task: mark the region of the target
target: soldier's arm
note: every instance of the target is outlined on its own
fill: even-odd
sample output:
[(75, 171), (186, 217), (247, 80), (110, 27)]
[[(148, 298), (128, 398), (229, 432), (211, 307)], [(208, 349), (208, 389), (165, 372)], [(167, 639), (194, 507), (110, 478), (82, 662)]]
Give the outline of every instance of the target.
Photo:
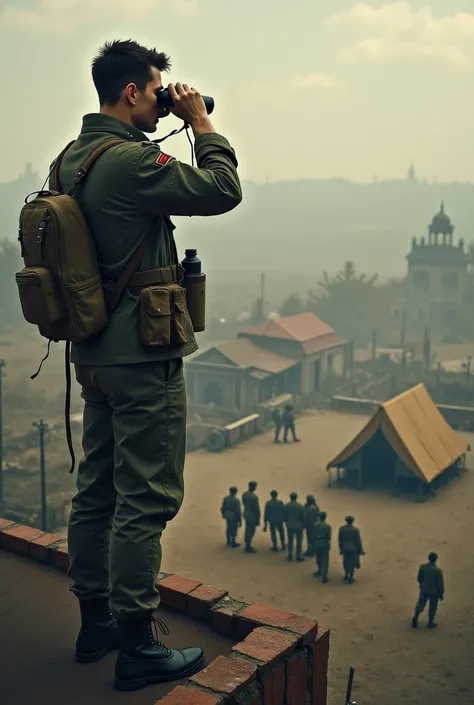
[(328, 526), (328, 541), (329, 545), (331, 544), (332, 534), (332, 527), (330, 526)]
[(358, 528), (356, 531), (356, 537), (357, 549), (360, 554), (363, 554), (364, 552), (362, 543), (361, 538), (360, 530)]
[(265, 504), (264, 515), (264, 527), (266, 527), (268, 523), (269, 519), (268, 518), (268, 503)]
[(343, 535), (342, 526), (339, 530), (338, 535), (338, 543), (339, 549), (342, 553), (343, 538)]
[(424, 570), (423, 571), (423, 566), (424, 565), (420, 566), (417, 577), (418, 584), (419, 582), (420, 586), (423, 580), (423, 576)]
[(226, 498), (224, 498), (221, 507), (221, 512), (223, 519), (224, 517), (226, 506)]
[(153, 145), (144, 145), (135, 166), (134, 181), (134, 198), (139, 208), (152, 215), (160, 215), (207, 216), (223, 214), (235, 208), (242, 201), (242, 192), (237, 170), (238, 163), (234, 152), (227, 139), (216, 133), (208, 133), (197, 136), (195, 143), (196, 168), (164, 154)]
[(255, 511), (257, 519), (258, 524), (259, 523), (261, 519), (261, 513), (259, 501), (257, 496), (255, 499)]

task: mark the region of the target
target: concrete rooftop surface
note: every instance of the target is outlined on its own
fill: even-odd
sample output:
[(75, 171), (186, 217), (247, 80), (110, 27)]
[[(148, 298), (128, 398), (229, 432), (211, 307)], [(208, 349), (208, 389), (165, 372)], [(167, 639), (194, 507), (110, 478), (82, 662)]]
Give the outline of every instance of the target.
[[(0, 550), (0, 705), (89, 705), (152, 705), (180, 683), (170, 683), (154, 686), (132, 693), (117, 693), (112, 686), (116, 651), (97, 664), (77, 665), (72, 654), (79, 625), (78, 599), (69, 591), (67, 578), (57, 570), (5, 551)], [(199, 646), (203, 648), (209, 662), (220, 655), (229, 656), (232, 646), (239, 640), (214, 633), (207, 625), (166, 609), (160, 609), (157, 614), (169, 626), (170, 634), (165, 641), (170, 647)]]

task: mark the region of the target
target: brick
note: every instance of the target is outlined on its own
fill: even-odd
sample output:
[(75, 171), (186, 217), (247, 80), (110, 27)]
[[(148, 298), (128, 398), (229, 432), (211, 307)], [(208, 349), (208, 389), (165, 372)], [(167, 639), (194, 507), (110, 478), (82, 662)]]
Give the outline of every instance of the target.
[(218, 705), (223, 702), (222, 699), (214, 695), (209, 694), (187, 687), (179, 686), (158, 701), (155, 705)]
[(44, 563), (48, 563), (52, 556), (52, 546), (63, 540), (61, 536), (54, 534), (49, 534), (47, 533), (32, 541), (30, 545), (30, 554), (32, 558)]
[(273, 670), (262, 682), (263, 694), (263, 705), (284, 705), (285, 699), (285, 664), (282, 663)]
[(268, 667), (283, 658), (296, 648), (299, 640), (298, 636), (274, 631), (266, 628), (256, 628), (246, 639), (232, 648), (232, 652), (255, 659), (261, 664)]
[(255, 677), (257, 668), (254, 664), (240, 659), (219, 656), (207, 666), (207, 667), (190, 679), (193, 683), (209, 689), (217, 693), (230, 694), (234, 697), (242, 690), (248, 686)]
[(52, 547), (52, 562), (55, 567), (63, 571), (67, 572), (69, 569), (70, 561), (68, 551), (68, 545), (67, 540), (63, 539), (57, 543)]
[(330, 641), (330, 632), (327, 628), (320, 626), (320, 631), (317, 638), (313, 643), (313, 665), (312, 694), (311, 705), (326, 705), (327, 700), (328, 668)]
[(306, 652), (302, 652), (289, 661), (286, 666), (286, 705), (301, 705), (305, 703), (306, 693), (306, 676), (307, 656)]
[(45, 533), (35, 528), (21, 525), (15, 525), (2, 531), (2, 546), (7, 550), (23, 555), (28, 556), (30, 551), (30, 542), (38, 538)]
[(220, 604), (216, 605), (211, 612), (211, 623), (213, 630), (221, 634), (234, 636), (237, 632), (238, 616), (242, 610), (248, 607), (248, 603), (241, 602), (228, 597), (222, 600)]
[(178, 575), (172, 575), (158, 582), (158, 586), (162, 604), (173, 609), (181, 611), (186, 611), (187, 603), (187, 596), (194, 590), (202, 584), (200, 582)]
[(0, 530), (8, 528), (10, 528), (16, 523), (11, 520), (8, 519), (0, 518)]
[(229, 594), (225, 590), (206, 585), (201, 585), (191, 592), (188, 597), (187, 606), (187, 610), (190, 616), (197, 619), (203, 619), (207, 614), (211, 607)]
[(235, 617), (235, 613), (233, 608), (229, 607), (230, 608), (220, 608), (211, 612), (211, 624), (213, 631), (226, 636), (234, 635), (237, 623)]
[(258, 626), (269, 626), (287, 630), (299, 635), (301, 639), (301, 645), (305, 646), (313, 642), (317, 635), (318, 631), (318, 625), (317, 621), (288, 612), (269, 606), (258, 603), (254, 603), (242, 611), (239, 616), (238, 634), (246, 636), (251, 630)]

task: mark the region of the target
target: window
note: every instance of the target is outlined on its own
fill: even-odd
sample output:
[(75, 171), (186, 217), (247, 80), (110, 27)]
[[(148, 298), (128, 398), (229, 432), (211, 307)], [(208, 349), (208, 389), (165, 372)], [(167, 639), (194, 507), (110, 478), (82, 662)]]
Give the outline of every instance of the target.
[(334, 356), (331, 354), (329, 354), (327, 358), (327, 368), (330, 373), (333, 369)]

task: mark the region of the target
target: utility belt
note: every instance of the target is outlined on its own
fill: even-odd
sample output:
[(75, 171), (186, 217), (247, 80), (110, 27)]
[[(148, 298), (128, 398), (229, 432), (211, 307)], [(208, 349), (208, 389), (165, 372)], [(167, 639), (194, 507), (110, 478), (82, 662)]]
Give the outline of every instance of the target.
[[(186, 324), (187, 308), (187, 290), (182, 284), (184, 280), (184, 269), (180, 264), (166, 267), (136, 272), (131, 276), (128, 286), (131, 293), (139, 298), (139, 328), (140, 342), (147, 347), (155, 347), (171, 345), (185, 345), (190, 342)], [(107, 293), (114, 284), (110, 282), (104, 282), (104, 293), (107, 300)]]

